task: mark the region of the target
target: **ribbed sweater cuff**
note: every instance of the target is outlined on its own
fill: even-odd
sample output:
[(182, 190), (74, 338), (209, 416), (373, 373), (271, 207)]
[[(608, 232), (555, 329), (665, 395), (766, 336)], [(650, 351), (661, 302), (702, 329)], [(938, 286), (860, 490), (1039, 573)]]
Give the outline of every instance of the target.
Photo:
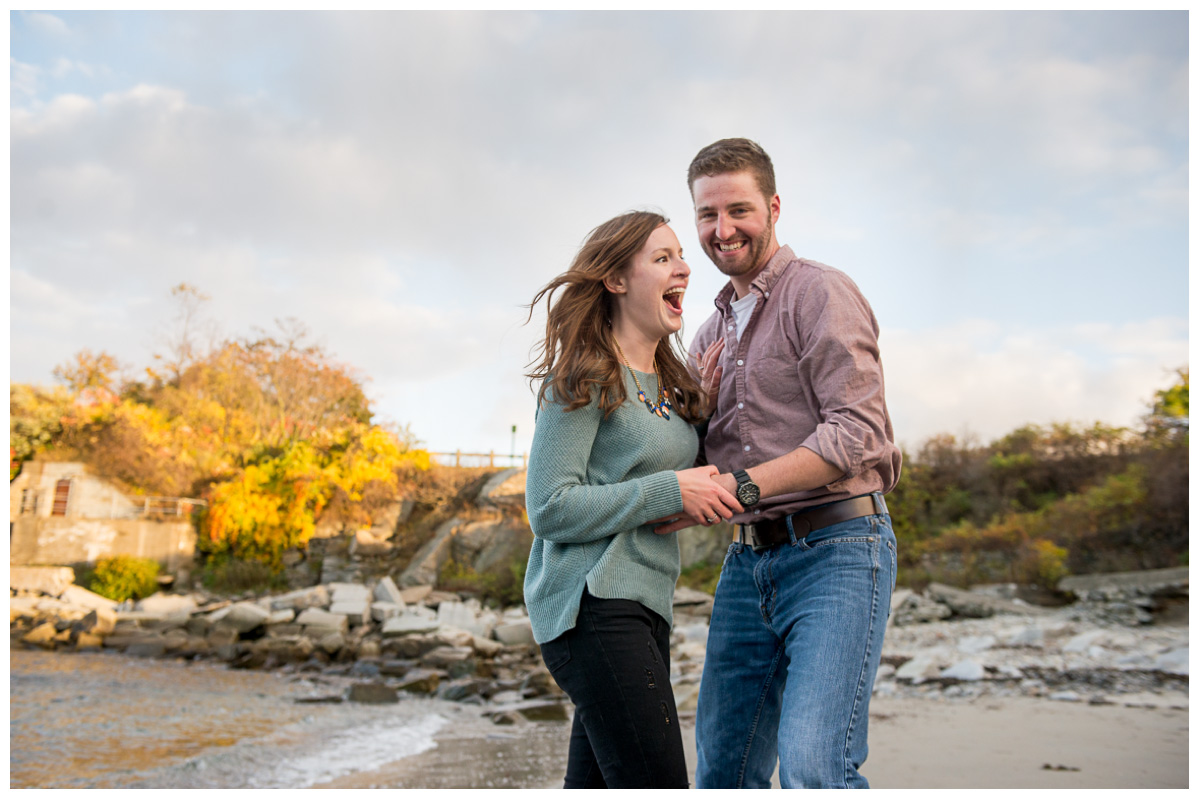
[(654, 519), (682, 511), (682, 497), (678, 480), (674, 471), (667, 470), (650, 475), (643, 479), (645, 503), (648, 519)]

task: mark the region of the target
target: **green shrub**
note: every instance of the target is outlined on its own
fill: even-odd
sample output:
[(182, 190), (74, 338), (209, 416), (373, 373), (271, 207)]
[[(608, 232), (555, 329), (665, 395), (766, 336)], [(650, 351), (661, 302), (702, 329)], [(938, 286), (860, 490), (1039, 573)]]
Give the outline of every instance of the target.
[(286, 589), (286, 579), (282, 573), (259, 561), (238, 559), (222, 554), (209, 559), (203, 569), (201, 581), (206, 588), (218, 594), (238, 594), (248, 591), (259, 593), (275, 589)]
[(680, 575), (679, 584), (687, 587), (713, 595), (721, 573), (722, 564), (707, 564), (699, 563), (683, 569)]
[(149, 559), (120, 555), (109, 558), (98, 559), (93, 569), (88, 588), (94, 592), (115, 601), (121, 602), (132, 598), (139, 599), (149, 596), (158, 590), (157, 577), (160, 570), (159, 562)]

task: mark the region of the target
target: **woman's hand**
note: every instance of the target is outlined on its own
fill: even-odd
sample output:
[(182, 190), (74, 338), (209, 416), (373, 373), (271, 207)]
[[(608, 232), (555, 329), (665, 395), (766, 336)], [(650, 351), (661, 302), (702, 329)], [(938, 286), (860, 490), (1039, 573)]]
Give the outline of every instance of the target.
[(711, 526), (721, 519), (728, 519), (744, 510), (734, 495), (713, 480), (720, 472), (715, 466), (709, 465), (676, 472), (683, 503), (683, 512), (652, 520), (648, 524), (660, 525), (653, 531), (661, 535), (695, 525)]
[(706, 404), (706, 416), (711, 417), (715, 411), (720, 387), (720, 381), (723, 369), (719, 363), (725, 344), (724, 337), (717, 339), (707, 348), (703, 354), (697, 357), (697, 364), (700, 374), (700, 385)]

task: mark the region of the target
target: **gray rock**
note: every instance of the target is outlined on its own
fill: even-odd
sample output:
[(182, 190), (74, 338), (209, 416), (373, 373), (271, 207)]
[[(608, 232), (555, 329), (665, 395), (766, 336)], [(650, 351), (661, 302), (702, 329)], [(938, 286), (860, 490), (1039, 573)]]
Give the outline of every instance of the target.
[(1058, 591), (1075, 595), (1081, 599), (1115, 599), (1139, 594), (1144, 595), (1171, 593), (1186, 593), (1189, 582), (1189, 567), (1115, 573), (1069, 576), (1061, 580), (1058, 585)]
[(9, 566), (10, 590), (19, 592), (23, 591), (32, 592), (59, 597), (75, 580), (74, 570), (69, 567), (53, 566)]
[(926, 595), (931, 599), (948, 607), (958, 616), (972, 618), (984, 618), (999, 614), (1023, 614), (1030, 613), (1032, 607), (988, 595), (974, 593), (937, 583), (931, 583), (926, 590)]
[(181, 612), (189, 617), (197, 608), (197, 604), (194, 598), (186, 595), (178, 595), (159, 592), (138, 601), (135, 605), (135, 610), (155, 615), (165, 616), (175, 612)]
[(371, 618), (375, 621), (381, 622), (394, 617), (398, 616), (404, 612), (405, 608), (404, 604), (398, 604), (382, 601), (376, 601), (371, 604)]
[(431, 539), (416, 553), (406, 568), (399, 577), (398, 582), (400, 586), (434, 585), (442, 568), (450, 554), (451, 541), (457, 528), (462, 525), (462, 521), (456, 517), (442, 524)]
[(306, 629), (311, 628), (344, 633), (348, 632), (349, 624), (345, 614), (336, 614), (314, 608), (307, 608), (300, 613), (295, 620), (296, 624), (303, 625)]
[(58, 597), (65, 602), (88, 610), (95, 609), (105, 609), (115, 611), (119, 604), (107, 598), (76, 585), (70, 585)]
[(993, 647), (997, 642), (996, 637), (989, 635), (981, 636), (970, 636), (960, 639), (957, 646), (960, 652), (969, 653), (978, 653)]
[(495, 626), (492, 636), (498, 641), (507, 646), (533, 644), (535, 643), (531, 625), (527, 618), (522, 621), (505, 622)]
[(401, 597), (404, 603), (411, 605), (421, 603), (433, 590), (433, 586), (428, 584), (405, 587), (401, 589)]
[[(512, 504), (512, 497), (520, 497), (523, 505), (524, 491), (523, 469), (517, 468), (510, 468), (501, 471), (490, 477), (480, 490), (476, 498), (476, 504), (483, 506), (495, 506), (501, 504)], [(498, 491), (508, 482), (507, 491)], [(518, 481), (512, 481), (515, 477)]]
[(340, 651), (346, 644), (346, 637), (340, 632), (334, 631), (326, 634), (317, 639), (316, 644), (320, 649), (332, 655)]
[(401, 615), (385, 620), (380, 631), (384, 637), (406, 636), (414, 634), (430, 633), (437, 630), (439, 626), (437, 620), (411, 613), (407, 611)]
[(976, 681), (981, 680), (985, 677), (986, 672), (982, 664), (973, 660), (968, 659), (959, 662), (944, 670), (940, 673), (940, 677), (946, 679), (952, 679), (962, 681)]
[(915, 684), (919, 684), (925, 681), (940, 677), (941, 669), (936, 658), (928, 654), (920, 654), (902, 665), (896, 669), (895, 676), (897, 680), (907, 680)]
[(309, 608), (324, 608), (330, 604), (330, 597), (328, 589), (323, 584), (306, 589), (302, 589), (272, 598), (269, 605), (273, 610), (284, 609), (302, 610)]
[(523, 705), (515, 709), (520, 715), (531, 722), (554, 721), (567, 721), (571, 718), (565, 704), (560, 702), (544, 702), (533, 704)]
[(367, 704), (383, 704), (398, 703), (399, 695), (395, 689), (380, 682), (354, 684), (350, 687), (348, 697), (349, 701)]
[(442, 646), (430, 651), (421, 657), (420, 665), (431, 668), (445, 670), (451, 678), (460, 678), (474, 673), (476, 666), (473, 648), (463, 648)]
[(331, 603), (357, 603), (368, 604), (371, 599), (371, 592), (366, 586), (355, 583), (333, 583), (329, 585), (331, 595)]
[(267, 626), (285, 625), (293, 622), (296, 616), (296, 611), (291, 608), (283, 608), (270, 611), (267, 621)]
[(415, 669), (408, 673), (397, 687), (399, 690), (419, 694), (432, 694), (436, 692), (440, 683), (441, 675), (437, 671), (425, 669)]
[(348, 625), (359, 626), (371, 621), (371, 608), (368, 600), (353, 600), (339, 601), (335, 599), (328, 610), (330, 614), (340, 614), (346, 617)]
[(405, 603), (402, 593), (390, 576), (385, 576), (375, 585), (372, 596), (376, 602), (393, 604), (403, 610)]
[(157, 640), (159, 641), (145, 641), (133, 643), (126, 647), (124, 651), (126, 655), (137, 657), (156, 658), (160, 658), (165, 655), (167, 648), (165, 641)]
[(894, 609), (891, 618), (894, 625), (901, 626), (925, 623), (945, 619), (951, 616), (952, 612), (948, 606), (933, 601), (915, 593), (908, 592)]
[(1189, 647), (1182, 647), (1164, 653), (1155, 660), (1154, 669), (1180, 675), (1189, 675)]
[(223, 625), (234, 628), (240, 633), (246, 633), (264, 625), (270, 617), (270, 612), (258, 604), (246, 602), (238, 602), (227, 608), (219, 619)]

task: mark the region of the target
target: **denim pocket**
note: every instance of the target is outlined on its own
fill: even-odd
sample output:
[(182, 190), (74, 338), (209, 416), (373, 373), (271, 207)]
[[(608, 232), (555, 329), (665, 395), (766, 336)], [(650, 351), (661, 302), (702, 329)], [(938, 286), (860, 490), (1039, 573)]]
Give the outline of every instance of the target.
[(540, 646), (542, 658), (548, 670), (552, 673), (568, 664), (571, 659), (571, 652), (566, 632), (552, 640)]

